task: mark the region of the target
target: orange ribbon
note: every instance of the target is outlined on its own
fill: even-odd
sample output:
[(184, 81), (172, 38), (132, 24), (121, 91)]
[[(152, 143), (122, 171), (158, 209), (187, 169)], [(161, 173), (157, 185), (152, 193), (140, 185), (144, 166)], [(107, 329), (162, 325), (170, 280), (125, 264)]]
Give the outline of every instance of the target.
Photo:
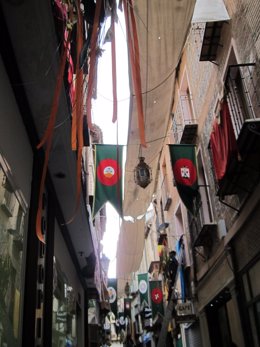
[[(132, 0), (123, 0), (124, 9), (126, 25), (127, 36), (128, 40), (128, 44), (130, 51), (130, 57), (132, 77), (135, 94), (136, 98), (138, 117), (139, 134), (140, 138), (140, 142), (143, 147), (146, 147), (144, 119), (142, 97), (141, 77), (140, 72), (140, 63), (139, 46), (136, 25), (133, 9)], [(130, 7), (130, 14), (131, 22), (133, 33), (133, 42), (130, 31), (129, 14), (129, 9)], [(129, 2), (129, 8), (128, 6)]]
[(56, 82), (55, 90), (51, 109), (49, 121), (46, 129), (41, 141), (37, 146), (37, 149), (41, 148), (46, 142), (46, 146), (44, 163), (40, 186), (38, 202), (38, 208), (36, 218), (36, 234), (38, 238), (41, 242), (45, 243), (44, 238), (42, 231), (41, 225), (42, 211), (42, 202), (46, 177), (51, 146), (54, 129), (54, 127), (56, 120), (57, 112), (59, 104), (59, 100), (63, 83), (63, 78), (66, 61), (67, 54), (67, 50), (69, 45), (70, 39), (70, 31), (65, 45), (65, 46), (61, 55), (61, 60)]
[(112, 73), (113, 93), (113, 116), (112, 121), (113, 123), (116, 122), (117, 118), (117, 84), (116, 65), (116, 51), (115, 32), (115, 18), (114, 9), (112, 9), (111, 23), (112, 35), (111, 49), (112, 63)]
[(88, 84), (87, 97), (86, 105), (87, 113), (88, 125), (91, 130), (92, 126), (91, 107), (92, 94), (93, 94), (94, 71), (95, 73), (96, 55), (96, 50), (97, 38), (99, 21), (101, 9), (101, 0), (97, 0), (96, 2), (96, 6), (94, 20), (93, 28), (91, 38), (90, 47), (91, 51), (90, 53), (89, 74)]

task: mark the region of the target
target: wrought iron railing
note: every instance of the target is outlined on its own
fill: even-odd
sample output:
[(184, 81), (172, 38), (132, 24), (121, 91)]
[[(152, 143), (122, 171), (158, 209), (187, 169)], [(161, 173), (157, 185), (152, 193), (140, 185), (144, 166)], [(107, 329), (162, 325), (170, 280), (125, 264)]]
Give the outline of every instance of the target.
[(225, 83), (226, 90), (227, 94), (227, 99), (230, 111), (233, 126), (236, 138), (238, 138), (239, 135), (245, 120), (259, 118), (260, 116), (260, 95), (257, 89), (256, 73), (254, 68), (256, 64), (250, 63), (246, 64), (234, 65), (229, 65), (227, 76)]
[(189, 226), (191, 237), (192, 243), (194, 246), (194, 244), (198, 238), (204, 225), (212, 223), (212, 219), (210, 210), (209, 201), (208, 190), (207, 192), (208, 187), (206, 186), (199, 186), (200, 195), (196, 200), (194, 203), (195, 204), (194, 209), (196, 211), (194, 216), (190, 213), (188, 213), (189, 217)]
[(172, 127), (175, 141), (176, 144), (180, 143), (181, 138), (183, 133), (183, 131), (186, 125), (196, 124), (197, 122), (192, 110), (192, 98), (191, 94), (181, 94), (174, 114), (173, 123)]

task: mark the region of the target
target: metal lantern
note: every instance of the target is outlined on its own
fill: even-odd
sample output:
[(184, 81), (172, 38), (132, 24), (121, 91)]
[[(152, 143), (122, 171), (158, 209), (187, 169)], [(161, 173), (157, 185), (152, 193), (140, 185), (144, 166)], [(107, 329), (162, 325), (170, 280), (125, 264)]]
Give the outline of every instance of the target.
[(135, 168), (135, 172), (134, 170), (135, 175), (134, 177), (137, 184), (143, 188), (145, 188), (149, 185), (152, 180), (152, 171), (150, 167), (144, 162), (145, 157), (139, 157), (139, 161), (140, 160), (138, 164)]

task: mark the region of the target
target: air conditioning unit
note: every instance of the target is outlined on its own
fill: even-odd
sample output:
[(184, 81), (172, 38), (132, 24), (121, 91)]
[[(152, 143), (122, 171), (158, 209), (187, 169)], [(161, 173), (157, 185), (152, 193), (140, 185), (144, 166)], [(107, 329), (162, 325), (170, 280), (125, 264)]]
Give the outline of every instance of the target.
[(220, 239), (221, 239), (226, 236), (227, 232), (226, 224), (224, 219), (220, 219), (217, 223), (218, 227), (218, 235)]

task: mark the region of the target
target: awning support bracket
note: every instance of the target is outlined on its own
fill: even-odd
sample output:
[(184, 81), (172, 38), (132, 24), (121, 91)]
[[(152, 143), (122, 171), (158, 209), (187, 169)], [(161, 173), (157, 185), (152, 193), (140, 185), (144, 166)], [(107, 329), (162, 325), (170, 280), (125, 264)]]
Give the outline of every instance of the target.
[(221, 203), (230, 208), (234, 210), (238, 213), (240, 213), (240, 209), (238, 209), (231, 205), (226, 202), (219, 197), (219, 199), (220, 203)]

